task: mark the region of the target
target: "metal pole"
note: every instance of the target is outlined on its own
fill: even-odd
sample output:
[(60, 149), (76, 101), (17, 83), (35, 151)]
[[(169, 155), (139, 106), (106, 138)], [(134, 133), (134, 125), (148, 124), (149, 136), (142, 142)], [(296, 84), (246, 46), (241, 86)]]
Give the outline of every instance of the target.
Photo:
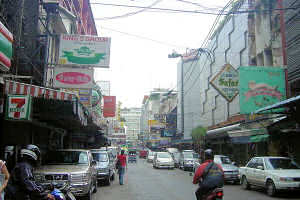
[(181, 121), (182, 133), (184, 137), (184, 79), (183, 81), (184, 77), (184, 71), (183, 58), (181, 55)]

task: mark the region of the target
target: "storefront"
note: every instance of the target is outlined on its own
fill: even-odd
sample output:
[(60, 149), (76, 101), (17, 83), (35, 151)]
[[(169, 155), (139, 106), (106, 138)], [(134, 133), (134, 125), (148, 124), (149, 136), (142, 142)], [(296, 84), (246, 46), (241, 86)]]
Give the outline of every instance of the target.
[(258, 113), (265, 113), (270, 112), (274, 115), (279, 115), (277, 114), (285, 115), (285, 117), (281, 117), (280, 119), (267, 127), (268, 131), (270, 135), (269, 154), (275, 156), (288, 156), (293, 158), (299, 162), (300, 160), (300, 148), (299, 144), (300, 136), (300, 95), (295, 97), (291, 98), (266, 107), (260, 109), (255, 112)]

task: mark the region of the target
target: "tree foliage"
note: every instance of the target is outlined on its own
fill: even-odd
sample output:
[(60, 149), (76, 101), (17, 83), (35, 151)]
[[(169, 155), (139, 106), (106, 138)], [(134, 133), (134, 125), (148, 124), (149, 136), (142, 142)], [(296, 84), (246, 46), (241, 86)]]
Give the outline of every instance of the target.
[(194, 141), (198, 141), (203, 139), (206, 134), (206, 130), (207, 132), (206, 128), (202, 127), (203, 126), (199, 126), (195, 128), (192, 130), (191, 136)]

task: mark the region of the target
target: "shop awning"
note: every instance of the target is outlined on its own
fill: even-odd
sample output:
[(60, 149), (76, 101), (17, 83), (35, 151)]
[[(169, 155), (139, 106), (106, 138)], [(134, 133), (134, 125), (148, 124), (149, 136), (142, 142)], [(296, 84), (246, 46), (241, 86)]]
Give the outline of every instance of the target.
[(42, 87), (34, 85), (22, 83), (10, 80), (5, 80), (5, 94), (25, 95), (29, 95), (33, 97), (38, 97), (47, 99), (64, 100), (69, 100), (76, 99), (76, 98), (75, 94), (71, 93), (64, 92), (57, 90), (49, 88)]
[(206, 136), (204, 136), (208, 139), (221, 138), (229, 136), (227, 135), (227, 131), (239, 130), (241, 129), (240, 124), (235, 124), (233, 125), (224, 127), (211, 130), (207, 131)]
[(267, 106), (263, 108), (256, 110), (255, 113), (259, 113), (270, 110), (286, 107), (290, 107), (295, 106), (298, 104), (299, 104), (300, 100), (300, 94), (299, 96), (293, 97), (288, 99), (274, 104), (269, 106)]
[(268, 134), (264, 134), (262, 135), (256, 135), (250, 136), (250, 141), (251, 143), (264, 142), (268, 140), (269, 136)]

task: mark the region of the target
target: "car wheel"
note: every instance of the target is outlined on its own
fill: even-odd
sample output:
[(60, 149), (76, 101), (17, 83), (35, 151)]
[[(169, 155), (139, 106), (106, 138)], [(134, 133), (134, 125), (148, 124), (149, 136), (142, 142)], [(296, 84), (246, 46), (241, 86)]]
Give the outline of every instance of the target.
[(96, 178), (94, 185), (94, 188), (93, 193), (96, 193), (97, 191), (98, 186), (98, 182)]
[(92, 200), (92, 189), (91, 187), (88, 193), (85, 197), (86, 200)]
[(272, 196), (271, 197), (275, 196), (276, 192), (276, 188), (275, 185), (272, 180), (268, 180), (266, 186), (268, 196)]
[(105, 184), (108, 186), (112, 185), (111, 184), (111, 180), (109, 176), (108, 178), (105, 179)]
[(250, 189), (250, 185), (247, 180), (246, 176), (243, 176), (242, 179), (242, 185), (243, 189), (247, 190)]
[(112, 181), (116, 180), (115, 179), (115, 173), (114, 173), (111, 178)]

